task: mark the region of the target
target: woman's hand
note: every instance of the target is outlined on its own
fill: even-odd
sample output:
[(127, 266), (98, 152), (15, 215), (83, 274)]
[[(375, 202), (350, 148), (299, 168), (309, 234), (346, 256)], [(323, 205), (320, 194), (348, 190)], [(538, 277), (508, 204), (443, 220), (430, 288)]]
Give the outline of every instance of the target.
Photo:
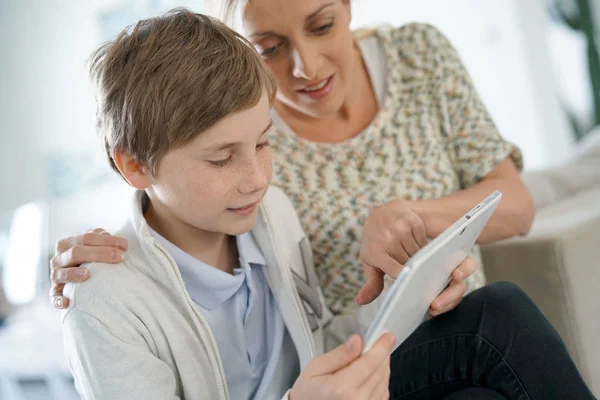
[(472, 257), (468, 256), (453, 272), (451, 276), (451, 281), (449, 285), (432, 303), (429, 310), (429, 314), (434, 317), (454, 309), (461, 301), (467, 290), (465, 279), (474, 273), (477, 267), (477, 263)]
[(55, 255), (50, 261), (52, 285), (50, 291), (50, 298), (55, 307), (59, 309), (66, 308), (70, 300), (63, 296), (63, 289), (66, 283), (76, 283), (86, 281), (89, 277), (89, 271), (79, 264), (92, 262), (113, 263), (118, 263), (123, 260), (124, 254), (129, 244), (126, 239), (111, 235), (107, 232), (99, 228), (80, 235), (62, 239), (57, 243)]
[[(411, 209), (410, 202), (405, 200), (395, 200), (372, 210), (364, 225), (360, 254), (366, 279), (365, 284), (356, 297), (357, 303), (363, 305), (371, 302), (378, 297), (383, 289), (383, 278), (386, 274), (395, 280), (406, 262), (421, 248), (427, 244), (425, 225), (419, 216)], [(430, 315), (436, 316), (453, 309), (459, 304), (467, 290), (465, 280), (476, 270), (477, 265), (474, 259), (467, 257), (452, 273), (450, 284), (430, 305)]]
[(366, 283), (357, 295), (356, 300), (358, 304), (368, 304), (378, 297), (383, 289), (383, 278), (386, 274), (395, 279), (398, 275), (406, 262), (421, 248), (426, 245), (428, 241), (424, 224), (420, 217), (411, 209), (409, 201), (398, 199), (371, 210), (365, 222), (363, 229), (360, 255), (366, 279)]

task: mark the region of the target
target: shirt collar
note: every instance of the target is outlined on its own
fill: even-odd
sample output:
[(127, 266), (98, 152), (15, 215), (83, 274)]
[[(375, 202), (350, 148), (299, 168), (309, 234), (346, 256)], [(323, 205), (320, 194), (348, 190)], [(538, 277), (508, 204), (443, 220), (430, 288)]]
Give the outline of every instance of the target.
[(233, 276), (199, 260), (185, 252), (149, 227), (150, 233), (169, 253), (175, 261), (179, 269), (187, 290), (194, 301), (202, 307), (210, 311), (218, 307), (233, 296), (244, 282), (247, 275), (242, 268), (259, 267), (267, 264), (251, 232), (236, 236), (236, 240), (241, 268), (235, 268)]
[(265, 266), (266, 262), (263, 255), (256, 242), (252, 233), (250, 232), (246, 232), (236, 237), (236, 240), (240, 261), (242, 265), (245, 263), (263, 266)]

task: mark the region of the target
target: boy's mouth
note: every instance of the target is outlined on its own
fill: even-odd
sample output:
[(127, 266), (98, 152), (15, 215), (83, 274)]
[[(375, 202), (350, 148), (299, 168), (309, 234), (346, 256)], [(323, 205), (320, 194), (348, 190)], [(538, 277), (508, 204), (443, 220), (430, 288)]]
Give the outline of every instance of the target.
[(245, 216), (249, 215), (253, 212), (256, 207), (258, 203), (258, 201), (255, 202), (239, 208), (228, 208), (227, 210), (232, 212), (240, 216)]

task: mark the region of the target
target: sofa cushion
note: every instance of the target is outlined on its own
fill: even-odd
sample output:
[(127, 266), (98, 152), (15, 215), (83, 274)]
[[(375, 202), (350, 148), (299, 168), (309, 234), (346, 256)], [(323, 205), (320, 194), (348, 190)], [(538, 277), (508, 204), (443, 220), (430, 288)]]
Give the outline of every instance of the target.
[(539, 210), (530, 233), (527, 237), (512, 238), (482, 247), (482, 253), (488, 281), (510, 281), (516, 283), (531, 297), (562, 337), (574, 360), (596, 396), (600, 396), (600, 348), (597, 341), (600, 336), (600, 321), (598, 317), (598, 295), (600, 288), (600, 186), (597, 186), (557, 203)]
[(598, 128), (581, 141), (573, 155), (566, 163), (542, 170), (524, 172), (522, 176), (523, 181), (530, 191), (537, 209), (539, 209), (563, 200), (578, 193), (600, 185), (600, 130)]

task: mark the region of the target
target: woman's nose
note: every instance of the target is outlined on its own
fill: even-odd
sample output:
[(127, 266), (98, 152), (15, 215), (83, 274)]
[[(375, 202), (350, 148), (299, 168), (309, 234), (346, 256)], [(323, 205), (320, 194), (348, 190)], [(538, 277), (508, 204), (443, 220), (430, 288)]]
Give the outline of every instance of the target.
[(310, 47), (305, 46), (302, 48), (295, 48), (292, 53), (293, 69), (293, 77), (309, 80), (315, 79), (318, 71), (318, 53), (311, 51)]

